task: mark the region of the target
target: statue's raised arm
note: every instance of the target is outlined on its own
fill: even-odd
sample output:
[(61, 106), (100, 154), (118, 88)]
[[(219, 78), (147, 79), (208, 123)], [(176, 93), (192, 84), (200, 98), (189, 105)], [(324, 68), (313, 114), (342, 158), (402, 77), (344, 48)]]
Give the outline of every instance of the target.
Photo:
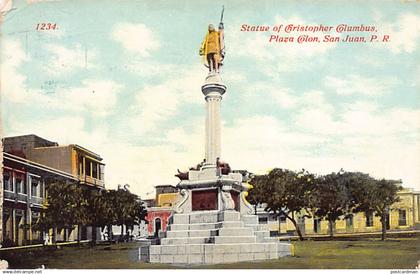
[(225, 50), (224, 37), (224, 28), (223, 19), (224, 7), (221, 16), (221, 20), (219, 24), (218, 30), (216, 31), (214, 26), (211, 23), (208, 27), (208, 31), (202, 44), (199, 53), (203, 57), (204, 65), (209, 68), (209, 73), (219, 73), (220, 69), (223, 64), (225, 53), (224, 48)]

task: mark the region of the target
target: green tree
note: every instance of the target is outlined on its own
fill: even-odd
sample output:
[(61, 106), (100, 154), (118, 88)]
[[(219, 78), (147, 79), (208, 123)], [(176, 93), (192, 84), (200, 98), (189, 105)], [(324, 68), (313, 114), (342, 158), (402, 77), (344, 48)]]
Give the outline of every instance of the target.
[[(139, 225), (141, 221), (145, 219), (147, 213), (146, 209), (143, 204), (143, 203), (137, 195), (133, 194), (127, 189), (120, 189), (116, 190), (109, 190), (107, 198), (112, 206), (112, 210), (108, 211), (108, 213), (112, 219), (113, 224), (121, 226), (121, 236), (125, 234), (127, 233), (127, 228), (135, 225)], [(125, 224), (126, 230), (124, 234), (123, 228)]]
[(397, 193), (402, 188), (397, 185), (395, 181), (383, 179), (381, 180), (376, 180), (372, 178), (368, 181), (354, 181), (348, 186), (355, 205), (354, 211), (357, 212), (373, 213), (373, 211), (378, 218), (379, 216), (382, 227), (381, 240), (385, 240), (386, 236), (386, 228), (387, 216), (391, 206), (400, 200)]
[(257, 214), (257, 206), (263, 204), (267, 196), (265, 190), (264, 185), (268, 180), (268, 179), (267, 175), (256, 175), (251, 178), (249, 183), (254, 187), (248, 191), (248, 195), (246, 198), (250, 204), (254, 205), (254, 214)]
[(329, 233), (330, 237), (333, 237), (335, 222), (341, 217), (349, 213), (351, 201), (351, 198), (347, 188), (346, 180), (347, 176), (340, 171), (340, 172), (318, 177), (316, 180), (314, 195), (312, 197), (315, 215), (328, 221), (329, 227)]
[[(275, 168), (265, 177), (260, 177), (261, 182), (254, 186), (262, 189), (258, 190), (264, 196), (262, 199), (266, 205), (265, 211), (271, 211), (279, 215), (283, 215), (292, 222), (295, 227), (300, 240), (303, 240), (303, 236), (295, 218), (299, 213), (303, 218), (310, 217), (311, 200), (314, 184), (315, 176), (303, 170), (299, 172), (296, 172), (285, 169)], [(251, 179), (251, 184), (254, 182)]]
[[(142, 202), (137, 195), (131, 193), (126, 189), (110, 190), (91, 188), (82, 185), (51, 179), (46, 183), (47, 194), (45, 207), (42, 211), (41, 217), (39, 221), (34, 227), (45, 232), (53, 228), (53, 241), (55, 242), (56, 238), (55, 231), (62, 228), (72, 230), (76, 226), (90, 226), (93, 228), (92, 233), (92, 243), (95, 244), (97, 240), (97, 228), (103, 229), (107, 227), (110, 234), (112, 230), (110, 226), (115, 225), (130, 227), (139, 223), (144, 220), (147, 212)], [(78, 241), (80, 241), (80, 231), (78, 231)], [(122, 229), (120, 234), (124, 235)]]
[(108, 209), (112, 208), (112, 204), (106, 198), (106, 190), (102, 189), (89, 189), (85, 191), (86, 206), (85, 208), (86, 216), (86, 224), (92, 227), (92, 244), (96, 244), (98, 237), (97, 232), (97, 228), (100, 228), (101, 230), (114, 220), (108, 218)]
[(66, 229), (73, 230), (81, 217), (83, 209), (80, 206), (80, 199), (82, 198), (80, 190), (77, 185), (55, 179), (48, 179), (46, 185), (47, 194), (45, 207), (42, 211), (40, 220), (35, 228), (44, 231), (53, 230), (53, 242), (56, 242), (56, 229)]

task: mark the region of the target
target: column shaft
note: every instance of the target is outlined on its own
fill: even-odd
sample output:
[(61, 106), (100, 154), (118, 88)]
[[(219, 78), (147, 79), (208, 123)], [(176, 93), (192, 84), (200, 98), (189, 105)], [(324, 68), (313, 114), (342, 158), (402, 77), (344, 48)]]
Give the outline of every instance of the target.
[(220, 115), (221, 101), (221, 95), (218, 93), (213, 93), (206, 96), (206, 106), (207, 110), (206, 117), (206, 163), (209, 164), (215, 165), (218, 157), (220, 159), (221, 149), (221, 119)]

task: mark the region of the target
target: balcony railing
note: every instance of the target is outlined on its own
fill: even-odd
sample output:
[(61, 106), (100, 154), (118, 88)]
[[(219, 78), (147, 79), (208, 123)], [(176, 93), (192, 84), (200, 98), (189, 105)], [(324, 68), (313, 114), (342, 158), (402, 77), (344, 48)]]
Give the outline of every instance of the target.
[(30, 199), (30, 203), (34, 204), (35, 205), (42, 206), (43, 204), (44, 199), (41, 197), (32, 196)]
[(4, 198), (7, 199), (12, 200), (18, 202), (22, 202), (26, 203), (28, 199), (28, 196), (25, 194), (12, 192), (8, 191), (4, 191)]
[(5, 191), (4, 192), (4, 198), (6, 199), (15, 200), (17, 198), (17, 194), (13, 192)]
[(84, 176), (82, 174), (79, 178), (82, 184), (83, 183), (84, 183), (88, 185), (95, 186), (102, 188), (104, 187), (104, 181), (99, 179), (88, 176)]

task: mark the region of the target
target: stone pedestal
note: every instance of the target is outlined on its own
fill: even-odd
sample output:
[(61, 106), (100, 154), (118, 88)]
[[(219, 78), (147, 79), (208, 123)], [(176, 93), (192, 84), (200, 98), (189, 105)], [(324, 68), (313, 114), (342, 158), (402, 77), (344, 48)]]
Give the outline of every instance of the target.
[(258, 260), (275, 259), (283, 256), (290, 255), (290, 244), (284, 243), (280, 243), (270, 237), (266, 226), (258, 224), (257, 216), (253, 215), (241, 215), (236, 211), (222, 211), (214, 210), (212, 211), (201, 211), (184, 214), (174, 214), (170, 219), (170, 223), (166, 232), (162, 232), (161, 245), (153, 245), (140, 247), (140, 259), (152, 263), (191, 264), (206, 264), (229, 263)]
[[(140, 248), (140, 259), (152, 263), (195, 264), (211, 264), (273, 259), (283, 256), (290, 255), (290, 244), (279, 243), (276, 238), (270, 238), (268, 226), (258, 224), (258, 217), (253, 215), (253, 209), (246, 201), (244, 196), (248, 188), (247, 184), (242, 182), (242, 175), (238, 173), (230, 173), (224, 176), (216, 169), (207, 168), (199, 171), (190, 171), (189, 180), (183, 180), (178, 185), (181, 189), (180, 198), (169, 220), (167, 231), (160, 233), (160, 245), (144, 246)], [(197, 199), (201, 202), (204, 209), (200, 208), (195, 205)]]

